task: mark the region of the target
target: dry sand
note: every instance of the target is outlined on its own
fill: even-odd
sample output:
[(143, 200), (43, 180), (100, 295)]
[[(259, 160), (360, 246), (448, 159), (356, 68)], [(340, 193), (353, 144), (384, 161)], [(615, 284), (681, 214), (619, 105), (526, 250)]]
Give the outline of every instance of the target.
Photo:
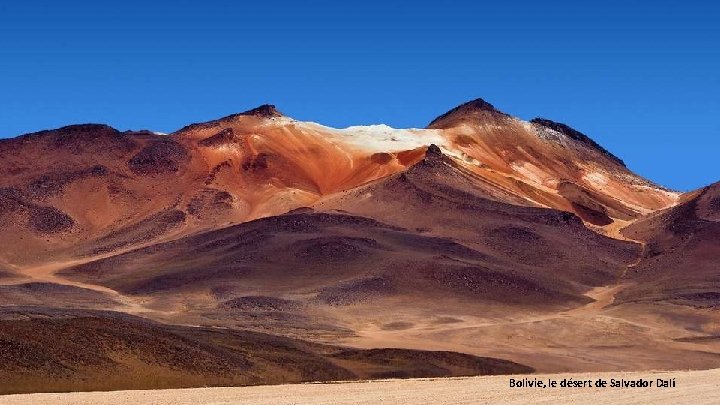
[(528, 376), (544, 380), (552, 379), (559, 381), (565, 378), (596, 380), (602, 378), (608, 381), (612, 378), (628, 380), (642, 378), (654, 381), (658, 378), (669, 379), (674, 378), (677, 385), (673, 388), (656, 388), (654, 382), (652, 388), (552, 388), (542, 389), (509, 387), (510, 376), (496, 376), (440, 379), (384, 380), (368, 382), (327, 383), (245, 387), (102, 392), (53, 394), (29, 394), (4, 396), (0, 397), (0, 404), (153, 404), (343, 404), (374, 404), (378, 403), (417, 404), (424, 403), (443, 404), (498, 403), (523, 404), (528, 403), (548, 403), (677, 404), (681, 403), (708, 404), (720, 404), (720, 369), (702, 371), (552, 374)]

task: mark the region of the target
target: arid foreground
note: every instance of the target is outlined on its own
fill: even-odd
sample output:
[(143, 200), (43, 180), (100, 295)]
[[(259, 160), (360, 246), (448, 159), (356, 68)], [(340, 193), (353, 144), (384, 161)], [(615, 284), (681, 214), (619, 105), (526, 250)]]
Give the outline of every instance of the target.
[(702, 371), (607, 373), (561, 374), (538, 375), (533, 377), (542, 380), (572, 378), (576, 380), (639, 380), (675, 379), (675, 388), (636, 388), (509, 388), (509, 376), (496, 376), (432, 379), (382, 380), (367, 382), (357, 382), (244, 387), (236, 388), (216, 388), (99, 392), (55, 394), (25, 394), (0, 397), (0, 404), (117, 404), (218, 404), (252, 403), (257, 404), (283, 404), (396, 403), (466, 404), (471, 403), (556, 403), (562, 402), (604, 404), (633, 403), (675, 404), (680, 403), (715, 404), (720, 402), (720, 369)]

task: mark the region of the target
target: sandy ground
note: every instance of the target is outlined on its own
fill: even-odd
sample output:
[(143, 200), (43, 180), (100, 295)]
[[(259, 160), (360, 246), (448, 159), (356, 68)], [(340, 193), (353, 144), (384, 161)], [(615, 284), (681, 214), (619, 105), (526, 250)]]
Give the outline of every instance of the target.
[[(691, 403), (696, 404), (720, 404), (720, 369), (702, 371), (550, 374), (528, 376), (545, 381), (552, 379), (559, 382), (566, 378), (577, 380), (617, 379), (636, 380), (640, 378), (653, 381), (652, 388), (509, 388), (509, 379), (523, 377), (497, 376), (437, 379), (387, 380), (363, 382), (304, 384), (272, 386), (104, 392), (12, 395), (0, 397), (0, 404), (146, 404), (355, 404), (419, 404), (423, 403), (442, 404), (506, 403), (514, 404), (543, 403), (642, 404), (646, 403), (661, 404)], [(657, 378), (668, 380), (675, 378), (675, 388), (656, 388)]]

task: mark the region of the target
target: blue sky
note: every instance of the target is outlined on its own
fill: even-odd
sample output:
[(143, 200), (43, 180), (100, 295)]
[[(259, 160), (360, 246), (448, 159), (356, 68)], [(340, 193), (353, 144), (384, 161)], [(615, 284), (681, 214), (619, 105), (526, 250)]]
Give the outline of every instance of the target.
[(397, 127), (422, 127), (438, 115), (466, 100), (482, 97), (504, 111), (525, 119), (541, 116), (566, 123), (583, 132), (626, 161), (631, 169), (661, 184), (685, 191), (720, 180), (720, 6), (710, 1), (497, 1), (413, 2), (368, 1), (357, 2), (317, 1), (179, 1), (53, 2), (29, 1), (0, 2), (0, 138), (81, 122), (103, 122), (120, 129), (147, 129), (170, 132), (186, 124), (211, 119), (271, 102), (289, 116), (339, 127), (382, 122)]

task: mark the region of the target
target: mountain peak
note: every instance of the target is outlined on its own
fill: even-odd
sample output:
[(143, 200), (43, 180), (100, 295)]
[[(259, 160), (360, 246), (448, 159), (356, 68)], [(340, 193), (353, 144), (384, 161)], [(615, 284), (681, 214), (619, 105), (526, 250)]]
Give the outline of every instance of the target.
[(428, 126), (428, 128), (435, 129), (439, 129), (448, 128), (453, 126), (460, 122), (479, 118), (479, 116), (487, 114), (506, 116), (508, 115), (498, 110), (490, 103), (481, 98), (478, 98), (462, 104), (454, 108), (433, 120)]
[(575, 140), (597, 150), (625, 168), (625, 164), (622, 160), (615, 156), (589, 137), (582, 133), (565, 124), (557, 122), (547, 119), (538, 117), (531, 120), (530, 122), (536, 125), (554, 130), (555, 131), (563, 134), (570, 138)]
[(441, 149), (435, 144), (430, 144), (425, 151), (425, 155), (422, 160), (415, 164), (411, 170), (413, 172), (418, 172), (418, 170), (423, 172), (429, 169), (434, 169), (442, 166), (444, 161), (447, 159), (444, 155)]
[(269, 104), (264, 104), (246, 111), (225, 116), (221, 118), (205, 122), (190, 124), (173, 133), (175, 134), (199, 128), (216, 127), (221, 124), (226, 123), (229, 121), (233, 121), (240, 117), (253, 117), (269, 119), (283, 117), (285, 116), (277, 109), (275, 105)]
[(246, 111), (237, 115), (253, 116), (267, 118), (282, 117), (283, 115), (276, 107), (275, 105), (269, 104), (263, 104), (263, 105)]
[(430, 144), (432, 145), (429, 145), (426, 151), (425, 158), (428, 159), (434, 160), (442, 157), (442, 152), (440, 148), (436, 145), (434, 144)]
[(477, 110), (483, 110), (488, 111), (499, 112), (492, 104), (481, 98), (474, 99), (461, 105), (456, 108), (461, 108)]
[(70, 139), (93, 139), (101, 137), (113, 137), (123, 135), (120, 131), (106, 124), (86, 123), (82, 124), (77, 124), (69, 125), (54, 129), (49, 129), (31, 133), (23, 134), (14, 139), (26, 141), (32, 139), (37, 139), (50, 137), (59, 141)]

